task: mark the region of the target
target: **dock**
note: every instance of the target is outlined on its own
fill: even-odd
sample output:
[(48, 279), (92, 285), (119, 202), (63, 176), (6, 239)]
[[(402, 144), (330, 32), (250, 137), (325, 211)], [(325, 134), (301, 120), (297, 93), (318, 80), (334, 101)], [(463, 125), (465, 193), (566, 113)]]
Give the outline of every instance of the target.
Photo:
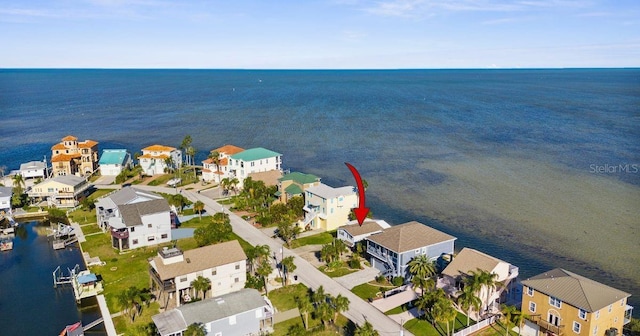
[(79, 271), (79, 265), (77, 265), (72, 269), (68, 269), (67, 275), (64, 275), (59, 265), (53, 272), (53, 280), (54, 288), (57, 288), (57, 286), (70, 284), (73, 288), (75, 300), (79, 303), (82, 299), (96, 296), (103, 292), (103, 286), (101, 281), (96, 274), (92, 273), (88, 270)]

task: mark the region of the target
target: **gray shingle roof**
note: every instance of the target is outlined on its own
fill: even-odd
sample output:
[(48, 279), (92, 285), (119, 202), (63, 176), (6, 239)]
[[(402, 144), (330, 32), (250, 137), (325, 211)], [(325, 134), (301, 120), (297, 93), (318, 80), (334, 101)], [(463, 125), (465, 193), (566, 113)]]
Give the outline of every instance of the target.
[(379, 224), (374, 221), (367, 221), (365, 220), (362, 225), (357, 224), (359, 223), (342, 226), (338, 228), (347, 232), (352, 236), (357, 236), (369, 233), (371, 233), (384, 230)]
[[(74, 187), (86, 181), (84, 178), (73, 175), (66, 175), (62, 176), (57, 176), (51, 179), (54, 181)], [(43, 181), (42, 183), (46, 182), (47, 181)]]
[(175, 277), (192, 273), (219, 266), (242, 261), (246, 261), (247, 257), (237, 240), (234, 240), (226, 242), (185, 251), (183, 254), (184, 261), (164, 265), (161, 256), (157, 256), (152, 260), (154, 267), (162, 280), (174, 279)]
[(630, 294), (579, 275), (560, 268), (556, 268), (547, 272), (532, 277), (522, 282), (523, 285), (530, 287), (537, 291), (557, 298), (575, 307), (583, 309), (589, 312), (594, 312), (599, 310), (622, 299), (630, 296)]
[(152, 319), (156, 325), (161, 335), (166, 335), (179, 332), (184, 330), (190, 325), (194, 323), (202, 323), (204, 324), (226, 318), (235, 315), (257, 309), (266, 306), (266, 302), (257, 290), (244, 288), (239, 291), (200, 301), (181, 306), (172, 310), (153, 316)]
[(135, 203), (118, 205), (119, 210), (124, 223), (129, 226), (143, 225), (141, 217), (146, 215), (164, 212), (169, 212), (170, 208), (169, 204), (166, 200), (162, 198), (163, 199), (152, 200), (144, 202)]
[(9, 187), (0, 186), (0, 197), (11, 197), (12, 195), (12, 189), (13, 188)]
[(410, 222), (395, 226), (385, 230), (381, 233), (370, 236), (367, 239), (398, 253), (404, 252), (456, 239), (455, 237), (415, 221)]
[(155, 193), (149, 191), (145, 191), (131, 187), (126, 187), (110, 195), (109, 198), (117, 205), (121, 205), (126, 204), (131, 202), (137, 198), (154, 199), (161, 199), (162, 197)]
[(503, 261), (494, 257), (473, 249), (464, 247), (453, 260), (441, 273), (455, 278), (462, 275), (468, 275), (471, 271), (475, 271), (478, 269), (491, 272), (497, 267), (499, 263)]

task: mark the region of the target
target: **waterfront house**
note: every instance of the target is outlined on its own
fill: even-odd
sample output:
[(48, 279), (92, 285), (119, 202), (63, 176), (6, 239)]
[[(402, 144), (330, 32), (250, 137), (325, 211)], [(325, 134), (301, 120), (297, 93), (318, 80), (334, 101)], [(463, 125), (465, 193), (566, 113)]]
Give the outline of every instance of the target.
[(176, 248), (166, 248), (159, 251), (157, 256), (150, 261), (149, 271), (152, 281), (152, 288), (161, 292), (157, 297), (165, 296), (166, 302), (175, 296), (176, 304), (178, 306), (185, 302), (189, 302), (195, 293), (190, 283), (199, 276), (206, 278), (210, 281), (210, 288), (205, 296), (218, 296), (237, 291), (244, 288), (246, 280), (246, 255), (237, 240), (225, 242), (185, 251), (184, 252)]
[(124, 149), (104, 149), (100, 158), (99, 163), (99, 167), (101, 175), (106, 176), (116, 176), (120, 174), (124, 169), (131, 167), (132, 163), (131, 155)]
[[(464, 279), (472, 274), (472, 272), (484, 271), (496, 275), (494, 288), (489, 288), (483, 285), (481, 290), (477, 295), (481, 299), (483, 308), (489, 307), (489, 311), (496, 312), (500, 311), (500, 303), (507, 302), (507, 296), (511, 294), (515, 294), (516, 282), (519, 272), (519, 268), (504, 261), (474, 249), (464, 247), (442, 271), (442, 278), (438, 283), (448, 292), (455, 296), (464, 286)], [(520, 298), (511, 298), (518, 302)], [(476, 316), (471, 316), (475, 319), (479, 318)]]
[(228, 167), (229, 171), (229, 177), (238, 179), (239, 183), (237, 188), (242, 188), (244, 181), (251, 173), (264, 172), (274, 170), (282, 172), (281, 164), (282, 162), (282, 154), (260, 147), (245, 150), (241, 152), (234, 154), (229, 157)]
[(245, 150), (244, 149), (233, 145), (225, 145), (210, 151), (213, 153), (218, 153), (218, 158), (217, 162), (212, 158), (208, 158), (202, 162), (203, 166), (202, 175), (202, 179), (207, 182), (220, 183), (223, 178), (231, 178), (229, 166), (229, 157)]
[(305, 190), (312, 186), (316, 186), (320, 184), (320, 178), (314, 175), (297, 172), (292, 172), (287, 174), (286, 174), (278, 179), (278, 190), (276, 195), (282, 203), (287, 203), (288, 199), (299, 196), (304, 196)]
[(358, 207), (358, 197), (353, 187), (349, 186), (334, 188), (322, 183), (306, 188), (305, 197), (305, 205), (303, 209), (305, 212), (305, 217), (302, 221), (301, 226), (306, 229), (322, 229), (328, 231), (336, 230), (340, 226), (345, 225), (349, 220), (349, 214), (352, 208)]
[(63, 138), (62, 141), (52, 147), (52, 168), (53, 176), (75, 175), (80, 176), (92, 175), (98, 168), (98, 142), (91, 140), (86, 140), (79, 143), (76, 137), (70, 135)]
[(32, 161), (20, 164), (19, 174), (25, 179), (38, 179), (36, 178), (44, 179), (48, 177), (48, 171), (46, 161)]
[(575, 335), (582, 336), (611, 336), (622, 335), (622, 327), (630, 321), (633, 307), (626, 304), (629, 294), (614, 288), (560, 268), (556, 268), (523, 281), (522, 304), (522, 311), (530, 316), (521, 334), (527, 336), (536, 336), (544, 333), (548, 335), (567, 336)]
[(192, 324), (203, 324), (207, 335), (225, 336), (230, 335), (261, 335), (267, 327), (273, 327), (273, 316), (274, 310), (269, 300), (254, 289), (247, 288), (235, 292), (189, 304), (152, 316), (153, 321), (160, 336), (171, 336), (180, 335)]
[(367, 242), (367, 252), (370, 256), (371, 263), (372, 267), (379, 269), (384, 276), (401, 276), (408, 280), (409, 273), (407, 265), (416, 255), (425, 255), (431, 260), (436, 260), (442, 256), (453, 254), (455, 237), (425, 225), (416, 221), (412, 221), (404, 224), (394, 226), (380, 233), (369, 236), (364, 240)]
[[(9, 187), (0, 186), (0, 214), (4, 215), (5, 214), (12, 214), (11, 205), (12, 193), (12, 189), (13, 188)], [(1, 216), (0, 216), (1, 219), (3, 217)]]
[(95, 203), (98, 225), (105, 230), (109, 230), (112, 238), (112, 247), (121, 251), (136, 248), (166, 243), (171, 240), (171, 207), (163, 197), (152, 192), (144, 191), (131, 187), (126, 187), (114, 193), (100, 199)]
[(145, 175), (151, 176), (159, 174), (164, 174), (168, 170), (178, 169), (182, 164), (182, 152), (174, 147), (159, 145), (156, 144), (142, 149), (142, 155), (138, 157), (139, 164), (142, 168)]
[(47, 201), (49, 206), (62, 207), (76, 207), (82, 199), (87, 196), (90, 190), (91, 184), (83, 177), (71, 175), (60, 175), (43, 181), (33, 186), (27, 193), (33, 202)]
[(341, 226), (337, 229), (337, 238), (343, 240), (347, 246), (352, 247), (357, 243), (374, 234), (381, 233), (386, 228), (390, 228), (389, 224), (382, 220), (376, 220), (366, 219), (361, 226), (357, 221), (350, 221), (349, 224)]

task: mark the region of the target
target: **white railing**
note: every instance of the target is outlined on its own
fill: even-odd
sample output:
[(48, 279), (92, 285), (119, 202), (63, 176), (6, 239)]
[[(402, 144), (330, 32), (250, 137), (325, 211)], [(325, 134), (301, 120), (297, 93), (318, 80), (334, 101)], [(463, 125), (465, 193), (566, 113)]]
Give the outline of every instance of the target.
[(488, 318), (468, 327), (457, 332), (452, 335), (454, 336), (465, 336), (471, 334), (492, 324), (498, 319), (498, 315), (495, 315)]

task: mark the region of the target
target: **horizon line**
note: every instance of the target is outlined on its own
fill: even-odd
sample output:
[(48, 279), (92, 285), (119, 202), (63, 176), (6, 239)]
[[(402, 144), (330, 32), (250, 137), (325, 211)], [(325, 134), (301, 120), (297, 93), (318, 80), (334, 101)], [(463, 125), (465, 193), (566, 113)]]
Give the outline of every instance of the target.
[(417, 70), (581, 70), (591, 70), (606, 69), (608, 70), (621, 69), (631, 70), (636, 69), (640, 69), (640, 66), (635, 66), (607, 67), (597, 66), (595, 67), (492, 67), (446, 68), (205, 68), (175, 67), (159, 68), (151, 67), (147, 68), (141, 67), (0, 67), (0, 71), (3, 70), (212, 70), (221, 71), (219, 70), (230, 71), (394, 71)]

